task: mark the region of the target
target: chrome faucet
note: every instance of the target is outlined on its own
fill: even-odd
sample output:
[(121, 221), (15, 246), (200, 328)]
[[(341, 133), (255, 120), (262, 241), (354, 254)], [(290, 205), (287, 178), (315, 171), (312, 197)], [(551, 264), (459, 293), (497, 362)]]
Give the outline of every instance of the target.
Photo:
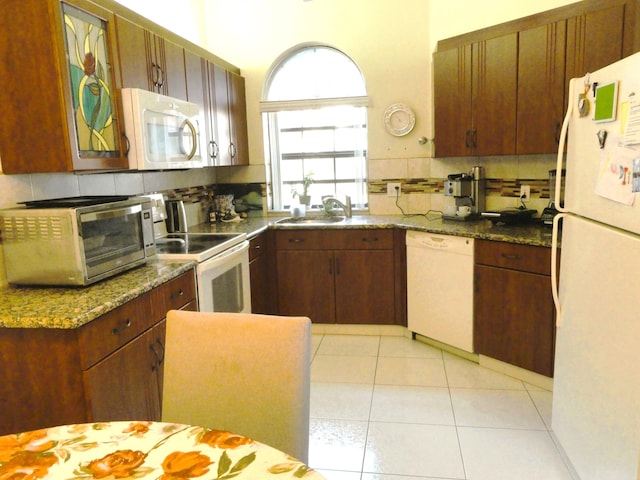
[(345, 201), (344, 203), (337, 198), (329, 196), (330, 197), (323, 197), (322, 201), (326, 210), (330, 205), (334, 204), (340, 207), (344, 212), (347, 218), (352, 218), (352, 211), (351, 200), (350, 196), (345, 195)]

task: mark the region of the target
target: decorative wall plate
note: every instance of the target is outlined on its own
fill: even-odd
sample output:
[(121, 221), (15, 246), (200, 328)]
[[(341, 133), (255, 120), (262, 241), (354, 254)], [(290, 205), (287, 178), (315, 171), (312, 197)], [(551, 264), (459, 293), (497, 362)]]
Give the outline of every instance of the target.
[(415, 124), (415, 116), (411, 108), (404, 104), (398, 103), (389, 106), (385, 111), (384, 118), (384, 123), (389, 134), (396, 136), (403, 136), (411, 132)]

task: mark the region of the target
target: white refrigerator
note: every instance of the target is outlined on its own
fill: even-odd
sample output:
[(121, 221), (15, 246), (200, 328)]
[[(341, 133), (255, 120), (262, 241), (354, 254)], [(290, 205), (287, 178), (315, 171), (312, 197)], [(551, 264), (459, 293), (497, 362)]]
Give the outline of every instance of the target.
[[(554, 239), (558, 238), (558, 221), (562, 223), (559, 279), (554, 288), (557, 316), (557, 329), (552, 418), (552, 434), (569, 461), (575, 477), (584, 480), (639, 480), (640, 442), (640, 197), (640, 54), (636, 54), (611, 65), (572, 81), (569, 91), (568, 108), (560, 143), (567, 137), (566, 168), (564, 203), (554, 223)], [(563, 149), (558, 154), (558, 173), (563, 169)], [(556, 199), (560, 198), (560, 181), (556, 181)]]

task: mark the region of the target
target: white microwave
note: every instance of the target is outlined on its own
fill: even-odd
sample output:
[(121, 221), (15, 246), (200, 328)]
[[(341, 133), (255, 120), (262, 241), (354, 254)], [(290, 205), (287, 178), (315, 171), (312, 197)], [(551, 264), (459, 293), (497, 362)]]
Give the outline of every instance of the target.
[(205, 159), (203, 155), (201, 130), (203, 123), (199, 105), (141, 89), (123, 88), (122, 93), (126, 137), (128, 141), (129, 169), (146, 170), (159, 170), (197, 168), (205, 166)]

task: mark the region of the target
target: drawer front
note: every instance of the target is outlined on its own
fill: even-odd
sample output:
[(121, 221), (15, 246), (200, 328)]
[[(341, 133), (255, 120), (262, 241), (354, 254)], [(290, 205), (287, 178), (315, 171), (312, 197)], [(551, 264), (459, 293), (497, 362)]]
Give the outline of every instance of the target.
[(325, 241), (326, 248), (344, 250), (382, 249), (387, 250), (393, 249), (394, 245), (393, 229), (352, 229), (350, 230), (332, 231), (328, 232)]
[(551, 267), (551, 248), (517, 244), (505, 242), (481, 240), (476, 240), (475, 245), (475, 263), (545, 275), (550, 275)]
[(276, 248), (279, 250), (298, 250), (321, 249), (325, 248), (323, 240), (323, 230), (282, 230), (276, 232)]
[(166, 311), (174, 309), (181, 309), (182, 307), (196, 298), (196, 292), (194, 272), (190, 271), (182, 275), (171, 280), (158, 288), (161, 292), (165, 299), (165, 306), (166, 310), (163, 314), (162, 317), (166, 316)]
[(82, 370), (86, 369), (136, 337), (149, 327), (148, 313), (151, 309), (149, 294), (145, 294), (90, 322), (80, 328), (78, 333)]
[(250, 239), (249, 250), (249, 261), (251, 261), (258, 257), (262, 255), (266, 249), (266, 236), (264, 233)]

